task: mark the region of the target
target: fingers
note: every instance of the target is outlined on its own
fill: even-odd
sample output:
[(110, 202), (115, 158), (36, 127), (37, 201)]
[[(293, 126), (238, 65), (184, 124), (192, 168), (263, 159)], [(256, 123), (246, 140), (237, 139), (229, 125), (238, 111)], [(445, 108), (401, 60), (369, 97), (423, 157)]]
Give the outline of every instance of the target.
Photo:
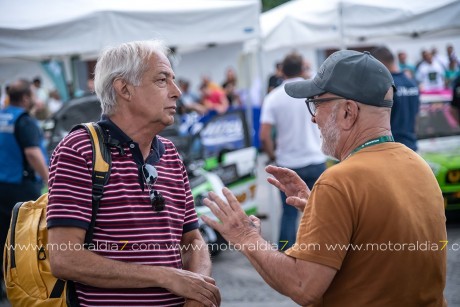
[(267, 165), (269, 166), (265, 167), (265, 171), (270, 174), (274, 176), (275, 176), (275, 173), (278, 173), (281, 168), (281, 167), (276, 166), (272, 165)]
[(208, 194), (209, 199), (213, 201), (217, 206), (226, 216), (230, 215), (232, 210), (231, 210), (230, 206), (226, 203), (215, 193), (211, 191)]
[(283, 184), (282, 184), (276, 179), (272, 177), (268, 177), (267, 180), (268, 182), (280, 190), (284, 192), (285, 192), (285, 188)]
[(261, 232), (261, 224), (260, 219), (253, 215), (249, 216), (249, 217), (251, 221), (255, 226), (257, 228), (259, 235)]
[[(204, 279), (199, 281), (198, 287), (199, 287), (196, 292), (197, 294), (203, 296), (198, 300), (206, 303), (207, 306), (219, 306), (221, 301), (220, 291), (219, 290), (215, 285), (215, 281), (211, 278), (210, 277), (199, 274), (197, 275), (199, 275)], [(210, 283), (205, 280), (210, 280), (208, 279), (212, 279), (213, 283)], [(191, 297), (195, 300), (197, 298)]]
[(204, 293), (206, 294), (201, 293), (199, 293), (203, 295), (204, 299), (205, 298), (211, 302), (213, 304), (210, 306), (219, 306), (221, 301), (220, 293), (217, 287), (213, 286), (215, 287), (211, 289), (206, 288), (205, 291), (208, 291)]
[(303, 212), (307, 204), (307, 200), (305, 199), (293, 196), (286, 198), (286, 203), (294, 207)]
[(210, 277), (197, 273), (185, 270), (178, 270), (174, 272), (176, 272), (180, 277), (174, 281), (171, 288), (167, 287), (171, 292), (188, 299), (195, 300), (201, 303), (206, 306), (220, 306), (221, 298), (219, 290), (215, 285), (215, 281)]
[[(205, 215), (203, 215), (200, 217), (203, 221), (203, 222), (210, 226), (210, 227), (214, 229), (220, 233), (222, 232), (221, 228), (221, 224), (218, 222)], [(205, 201), (204, 204), (206, 204)]]
[(261, 224), (260, 219), (253, 215), (252, 215), (248, 217), (250, 218), (250, 219), (254, 224), (257, 228), (260, 228)]
[(215, 280), (211, 277), (204, 275), (202, 275), (205, 281), (211, 284), (216, 285), (216, 284)]
[[(226, 215), (221, 208), (224, 206), (222, 206), (220, 198), (216, 197), (215, 199), (214, 197), (212, 202), (210, 199), (206, 198), (203, 200), (203, 204), (208, 207), (211, 211), (218, 219), (223, 220), (225, 219)], [(212, 198), (212, 192), (210, 192), (208, 196)]]
[(228, 188), (224, 188), (222, 191), (228, 202), (228, 203), (233, 211), (236, 212), (243, 212), (243, 211), (240, 204), (234, 195)]
[[(240, 204), (236, 198), (231, 191), (227, 188), (223, 188), (222, 191), (227, 200), (228, 204), (218, 196), (218, 195), (213, 192), (209, 192), (208, 197), (215, 203), (214, 210), (217, 211), (218, 208), (226, 217), (228, 217), (236, 213), (242, 213), (243, 211)], [(213, 205), (209, 206), (208, 206), (214, 214), (213, 208), (210, 207)], [(217, 217), (222, 220), (222, 218), (216, 215), (216, 217)]]
[(293, 173), (295, 174), (295, 172), (287, 168), (270, 165), (265, 168), (265, 170), (266, 172), (278, 178), (278, 177), (283, 176), (289, 175)]

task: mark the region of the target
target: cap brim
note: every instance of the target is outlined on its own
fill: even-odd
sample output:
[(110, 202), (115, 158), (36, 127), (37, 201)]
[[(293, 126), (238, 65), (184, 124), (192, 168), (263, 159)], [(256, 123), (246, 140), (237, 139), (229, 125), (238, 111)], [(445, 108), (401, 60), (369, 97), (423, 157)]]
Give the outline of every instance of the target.
[(292, 97), (295, 98), (308, 98), (322, 94), (326, 92), (326, 91), (318, 87), (313, 81), (313, 79), (309, 79), (311, 80), (298, 81), (287, 83), (286, 83), (284, 87), (287, 94)]

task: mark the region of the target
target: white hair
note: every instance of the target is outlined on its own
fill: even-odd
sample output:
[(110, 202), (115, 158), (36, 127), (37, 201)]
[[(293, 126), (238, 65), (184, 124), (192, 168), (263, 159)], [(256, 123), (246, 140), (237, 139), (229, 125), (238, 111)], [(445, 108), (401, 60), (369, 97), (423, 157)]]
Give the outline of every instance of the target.
[(130, 84), (137, 86), (140, 84), (143, 74), (147, 71), (148, 67), (146, 64), (153, 54), (161, 54), (167, 56), (170, 52), (169, 48), (162, 41), (156, 40), (149, 40), (147, 41), (135, 41), (121, 44), (120, 46), (106, 48), (99, 57), (95, 69), (94, 85), (96, 93), (100, 101), (102, 110), (102, 114), (108, 115), (112, 115), (116, 106), (116, 94), (113, 85), (114, 80), (121, 78)]

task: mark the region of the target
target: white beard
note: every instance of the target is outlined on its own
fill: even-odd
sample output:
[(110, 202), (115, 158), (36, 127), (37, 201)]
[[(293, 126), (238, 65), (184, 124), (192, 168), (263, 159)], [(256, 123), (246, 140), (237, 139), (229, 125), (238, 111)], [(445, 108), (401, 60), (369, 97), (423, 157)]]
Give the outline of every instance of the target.
[(337, 108), (334, 108), (332, 112), (329, 116), (324, 126), (321, 130), (321, 136), (322, 140), (321, 149), (324, 154), (332, 157), (339, 160), (336, 153), (338, 142), (340, 138), (340, 132), (338, 128), (336, 123), (337, 113)]

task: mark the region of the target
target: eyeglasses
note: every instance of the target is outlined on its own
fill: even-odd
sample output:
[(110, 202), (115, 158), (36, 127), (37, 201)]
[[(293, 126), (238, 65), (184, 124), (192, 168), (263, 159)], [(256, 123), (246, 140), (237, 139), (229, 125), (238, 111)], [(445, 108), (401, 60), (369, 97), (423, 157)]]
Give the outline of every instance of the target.
[(165, 200), (161, 193), (153, 189), (153, 184), (154, 185), (158, 178), (158, 173), (156, 169), (153, 165), (147, 164), (142, 165), (142, 170), (145, 181), (150, 191), (150, 199), (152, 207), (155, 212), (160, 212), (164, 210), (165, 206)]
[(311, 99), (309, 98), (305, 100), (305, 102), (312, 117), (316, 116), (317, 104), (331, 101), (335, 100), (346, 99), (348, 98), (340, 97), (329, 97), (327, 98), (321, 98)]

